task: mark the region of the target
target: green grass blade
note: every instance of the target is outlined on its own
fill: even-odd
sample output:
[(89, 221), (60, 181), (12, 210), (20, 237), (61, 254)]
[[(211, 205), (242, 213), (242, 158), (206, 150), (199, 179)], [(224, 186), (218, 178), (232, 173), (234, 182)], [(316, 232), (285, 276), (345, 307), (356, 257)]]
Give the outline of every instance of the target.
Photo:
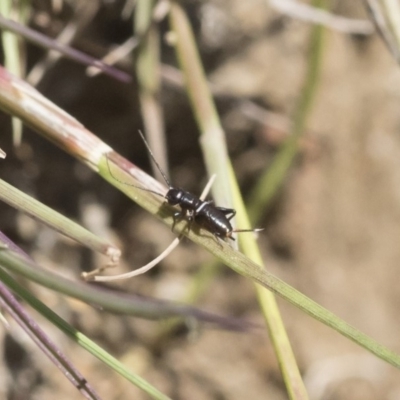
[(142, 378), (127, 369), (124, 365), (103, 349), (69, 324), (55, 313), (49, 308), (20, 285), (8, 274), (0, 268), (0, 280), (4, 283), (20, 297), (25, 301), (33, 308), (45, 317), (79, 345), (133, 384), (144, 391), (154, 399), (161, 400), (169, 400), (170, 398), (159, 391)]
[[(306, 122), (311, 110), (316, 93), (317, 85), (319, 80), (322, 61), (323, 45), (323, 34), (324, 28), (320, 25), (315, 25), (312, 30), (310, 44), (310, 52), (306, 76), (294, 116), (289, 136), (270, 165), (259, 179), (249, 198), (248, 206), (250, 219), (253, 222), (257, 221), (267, 210), (275, 196), (279, 191), (283, 184), (290, 168), (293, 164), (298, 153), (299, 145), (299, 141), (305, 130)], [(315, 5), (323, 5), (326, 0), (314, 0)]]
[[(136, 8), (135, 17), (135, 35), (139, 38), (140, 43), (135, 54), (135, 66), (137, 78), (139, 86), (139, 98), (141, 106), (141, 111), (147, 139), (161, 168), (167, 173), (169, 168), (167, 158), (164, 121), (163, 114), (160, 102), (161, 95), (160, 74), (160, 51), (159, 28), (153, 21), (153, 13), (155, 2), (152, 0), (139, 0)], [(156, 177), (163, 178), (153, 162), (152, 161), (153, 170)]]
[[(24, 68), (21, 55), (19, 38), (11, 32), (4, 31), (1, 33), (4, 55), (4, 61), (6, 68), (18, 77), (22, 77)], [(12, 116), (13, 138), (14, 145), (18, 146), (21, 142), (22, 136), (22, 121), (18, 118)], [(2, 0), (0, 3), (0, 14), (8, 18), (11, 18), (13, 7), (11, 0)], [(21, 21), (22, 16), (20, 13), (18, 16)]]
[(105, 240), (95, 235), (78, 224), (24, 193), (10, 185), (4, 181), (0, 179), (0, 199), (13, 207), (22, 211), (37, 220), (45, 224), (53, 229), (87, 247), (108, 257), (112, 263), (116, 263), (120, 256), (120, 250)]
[[(187, 18), (183, 10), (178, 3), (174, 2), (171, 9), (170, 17), (171, 25), (177, 37), (176, 50), (181, 67), (185, 77), (186, 86), (201, 133), (201, 143), (208, 172), (217, 175), (218, 180), (214, 187), (213, 193), (216, 201), (220, 204), (229, 207), (233, 204), (242, 218), (237, 218), (240, 228), (245, 229), (249, 226), (245, 220), (247, 215), (230, 161), (228, 157), (224, 134), (207, 81), (196, 46), (193, 34)], [(279, 362), (289, 396), (293, 399), (307, 399), (308, 397), (287, 335), (274, 296), (263, 288), (257, 286), (257, 291), (262, 310)], [(242, 251), (252, 260), (260, 264), (263, 262), (253, 235), (247, 235), (247, 242), (240, 241)]]
[(216, 315), (193, 307), (171, 302), (120, 293), (92, 285), (77, 281), (73, 281), (41, 267), (32, 261), (20, 256), (3, 245), (0, 249), (0, 265), (13, 272), (21, 275), (32, 281), (59, 293), (78, 299), (106, 311), (135, 316), (140, 318), (151, 319), (159, 319), (172, 317), (195, 318), (201, 321), (209, 322), (228, 329), (241, 330), (246, 329), (245, 323), (222, 317)]

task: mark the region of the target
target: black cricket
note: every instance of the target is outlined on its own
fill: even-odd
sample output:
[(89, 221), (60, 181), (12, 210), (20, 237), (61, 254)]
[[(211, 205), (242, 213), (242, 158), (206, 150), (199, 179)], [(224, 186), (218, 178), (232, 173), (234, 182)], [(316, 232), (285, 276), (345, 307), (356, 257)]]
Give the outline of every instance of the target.
[(138, 131), (151, 157), (164, 179), (169, 188), (166, 195), (138, 186), (131, 185), (138, 188), (155, 194), (164, 198), (169, 205), (174, 206), (178, 205), (182, 210), (173, 214), (174, 220), (172, 231), (176, 223), (179, 219), (186, 218), (191, 224), (194, 220), (197, 224), (211, 233), (217, 238), (235, 240), (232, 235), (233, 233), (250, 232), (257, 232), (264, 229), (233, 229), (230, 220), (236, 215), (236, 210), (228, 208), (219, 207), (215, 206), (212, 200), (206, 201), (202, 200), (198, 197), (189, 192), (182, 189), (173, 187), (153, 155), (152, 151), (141, 131)]

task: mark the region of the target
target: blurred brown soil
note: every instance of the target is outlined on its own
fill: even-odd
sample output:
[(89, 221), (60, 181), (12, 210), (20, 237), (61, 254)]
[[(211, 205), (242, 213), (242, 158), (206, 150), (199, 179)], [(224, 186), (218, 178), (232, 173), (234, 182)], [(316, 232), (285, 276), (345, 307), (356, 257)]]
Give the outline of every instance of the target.
[[(260, 246), (269, 270), (362, 331), (400, 354), (399, 283), (400, 231), (400, 70), (377, 35), (362, 39), (327, 30), (320, 85), (300, 154), (273, 209), (258, 225), (268, 228), (260, 238)], [(101, 313), (90, 307), (31, 285), (32, 289), (52, 308), (172, 398), (185, 400), (220, 399), (283, 399), (287, 397), (268, 335), (263, 332), (237, 334), (206, 328), (181, 330), (160, 342), (156, 341), (159, 323)], [(277, 14), (263, 0), (233, 1), (214, 0), (194, 5), (194, 18), (199, 22), (198, 40), (212, 82), (228, 95), (252, 99), (289, 119), (295, 107), (306, 67), (309, 25)], [(106, 221), (97, 229), (106, 229), (123, 247), (126, 256), (119, 270), (139, 266), (159, 253), (175, 235), (51, 145), (29, 132), (26, 136), (25, 153), (16, 158), (8, 146), (11, 166), (4, 165), (4, 178), (60, 211), (81, 220), (88, 206), (96, 206), (94, 220), (98, 222), (99, 211), (108, 213), (111, 222)], [(279, 300), (281, 311), (311, 399), (336, 400), (400, 399), (400, 372), (284, 302)], [(136, 163), (145, 167), (147, 156), (135, 132), (141, 126), (135, 87), (120, 85), (108, 78), (98, 78), (94, 83), (84, 76), (81, 68), (69, 62), (60, 62), (39, 86), (39, 90), (82, 121), (86, 126)], [(78, 393), (12, 323), (10, 334), (17, 343), (4, 342), (3, 353), (9, 353), (1, 367), (2, 388), (12, 387), (16, 395), (2, 398), (19, 399), (69, 399)], [(226, 127), (234, 164), (245, 192), (272, 159), (283, 133), (248, 119), (230, 102), (219, 98), (218, 105)], [(164, 95), (173, 181), (199, 194), (205, 177), (198, 146), (197, 132), (184, 95), (180, 90), (166, 85)], [(5, 208), (2, 225), (40, 261), (72, 277), (79, 276), (78, 266), (87, 269), (98, 262), (89, 254), (39, 225), (30, 228), (30, 222)], [(118, 285), (125, 290), (180, 301), (200, 265), (211, 258), (202, 250), (185, 241), (154, 273)], [(251, 283), (223, 267), (197, 303), (200, 308), (226, 315), (237, 315), (263, 324)], [(44, 327), (105, 399), (143, 399), (147, 397), (71, 342), (39, 317)], [(349, 2), (336, 0), (334, 11), (355, 18), (366, 18), (361, 2)], [(13, 358), (21, 346), (27, 361), (16, 369)], [(8, 127), (8, 119), (2, 116), (1, 125)], [(174, 59), (166, 49), (169, 64)]]

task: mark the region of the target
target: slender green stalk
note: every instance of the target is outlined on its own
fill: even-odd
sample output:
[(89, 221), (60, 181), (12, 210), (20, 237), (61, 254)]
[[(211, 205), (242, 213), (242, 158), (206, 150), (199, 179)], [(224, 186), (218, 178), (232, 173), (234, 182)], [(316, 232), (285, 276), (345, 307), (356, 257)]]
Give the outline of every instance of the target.
[[(22, 77), (24, 74), (24, 64), (22, 60), (21, 48), (21, 44), (18, 37), (10, 32), (4, 31), (1, 33), (4, 55), (4, 60), (6, 68), (18, 77)], [(0, 13), (7, 18), (17, 18), (20, 23), (23, 19), (21, 11), (17, 13), (18, 7), (13, 7), (12, 0), (2, 0), (0, 3)], [(15, 117), (12, 118), (13, 138), (14, 145), (18, 146), (21, 142), (22, 136), (22, 121)]]
[[(185, 79), (187, 89), (201, 133), (201, 143), (208, 173), (218, 175), (218, 181), (214, 187), (213, 195), (218, 203), (228, 207), (233, 203), (237, 211), (237, 220), (240, 224), (240, 228), (244, 229), (248, 227), (247, 215), (230, 161), (228, 157), (224, 134), (212, 97), (197, 49), (192, 31), (186, 15), (177, 1), (171, 3), (170, 20), (172, 28), (177, 36), (176, 51)], [(309, 399), (305, 388), (287, 335), (273, 294), (257, 286), (257, 292), (259, 300), (282, 372), (290, 399)], [(259, 265), (262, 265), (262, 259), (257, 245), (254, 236), (249, 234), (245, 239), (240, 239), (241, 249), (250, 259)]]
[(0, 200), (1, 200), (20, 210), (64, 235), (95, 251), (103, 254), (110, 258), (110, 262), (114, 264), (118, 262), (121, 253), (119, 249), (105, 240), (100, 238), (87, 230), (78, 224), (69, 219), (22, 192), (0, 179)]
[[(272, 201), (285, 181), (289, 170), (295, 161), (299, 148), (299, 141), (305, 130), (306, 122), (311, 110), (317, 87), (319, 80), (322, 61), (323, 45), (323, 34), (324, 28), (320, 25), (315, 25), (312, 29), (310, 44), (310, 52), (306, 76), (295, 113), (293, 119), (292, 127), (289, 136), (270, 165), (259, 179), (249, 198), (249, 213), (250, 219), (253, 223), (258, 220), (266, 212)], [(314, 6), (320, 6), (324, 4), (326, 0), (314, 0)]]
[(5, 268), (45, 287), (62, 294), (73, 297), (95, 306), (105, 311), (135, 316), (140, 318), (153, 319), (160, 319), (172, 317), (191, 318), (195, 318), (201, 321), (214, 323), (227, 329), (240, 330), (246, 329), (250, 326), (242, 322), (228, 318), (220, 317), (214, 314), (203, 311), (190, 306), (183, 305), (176, 303), (120, 293), (113, 291), (64, 278), (53, 272), (43, 268), (31, 261), (15, 253), (6, 247), (0, 248), (0, 265)]
[(200, 141), (207, 170), (209, 176), (217, 175), (216, 181), (212, 189), (213, 196), (216, 202), (229, 208), (233, 207), (232, 193), (227, 166), (230, 162), (225, 141), (225, 135), (210, 92), (188, 19), (178, 2), (174, 1), (171, 3), (170, 18), (170, 24), (177, 37), (176, 46), (176, 52), (184, 77), (187, 92), (191, 101), (194, 114), (201, 133)]
[[(139, 87), (139, 97), (141, 105), (141, 111), (148, 141), (163, 171), (168, 171), (168, 166), (165, 141), (164, 119), (160, 103), (160, 77), (159, 30), (157, 25), (153, 23), (152, 14), (155, 4), (154, 0), (139, 0), (137, 6), (135, 14), (135, 34), (140, 40), (140, 44), (137, 49), (135, 63), (136, 71)], [(162, 179), (161, 174), (152, 162), (154, 174), (157, 177)]]

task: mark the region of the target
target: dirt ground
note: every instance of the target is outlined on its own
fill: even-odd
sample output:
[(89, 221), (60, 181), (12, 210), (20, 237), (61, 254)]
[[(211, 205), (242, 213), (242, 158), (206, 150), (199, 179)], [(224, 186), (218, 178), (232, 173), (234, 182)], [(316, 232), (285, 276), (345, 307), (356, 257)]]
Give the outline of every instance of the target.
[[(326, 30), (323, 63), (317, 95), (298, 159), (272, 209), (257, 226), (266, 228), (259, 240), (267, 269), (354, 326), (400, 354), (399, 284), (400, 228), (400, 70), (378, 36), (358, 37)], [(290, 121), (304, 77), (310, 25), (275, 12), (264, 0), (214, 0), (187, 3), (209, 78), (225, 94), (217, 99), (232, 158), (245, 197), (264, 168), (268, 166), (288, 131), (277, 129), (267, 117), (262, 124), (244, 113), (237, 100), (248, 99)], [(288, 398), (267, 332), (238, 334), (202, 326), (184, 328), (158, 341), (163, 324), (103, 313), (88, 306), (32, 284), (28, 285), (49, 306), (173, 399), (279, 400)], [(110, 235), (125, 251), (121, 270), (136, 267), (158, 254), (175, 235), (76, 161), (34, 133), (26, 131), (21, 150), (12, 151), (9, 118), (1, 114), (2, 139), (0, 145), (8, 153), (7, 162), (1, 162), (2, 178), (48, 205), (84, 223), (93, 230)], [(288, 333), (311, 399), (317, 400), (400, 399), (400, 372), (278, 298)], [(147, 155), (136, 132), (142, 126), (135, 84), (125, 86), (106, 77), (87, 78), (82, 67), (68, 61), (59, 61), (45, 76), (37, 88), (123, 155), (148, 170)], [(0, 366), (0, 399), (69, 399), (78, 393), (8, 317), (10, 329), (1, 328), (3, 361)], [(184, 92), (167, 82), (162, 89), (172, 178), (175, 183), (199, 194), (206, 178), (198, 143), (198, 132)], [(94, 255), (3, 205), (0, 228), (38, 260), (67, 276), (77, 278), (81, 269), (89, 269), (99, 262)], [(112, 287), (164, 299), (181, 300), (200, 267), (212, 257), (186, 240), (155, 272)], [(223, 266), (196, 303), (198, 307), (224, 315), (232, 315), (263, 323), (252, 284)], [(41, 318), (37, 317), (49, 334), (105, 399), (147, 399), (145, 395), (77, 346)], [(79, 36), (74, 46), (100, 57), (112, 43), (119, 43), (129, 36), (130, 21), (120, 22), (118, 13), (123, 3), (106, 4)], [(353, 18), (367, 18), (362, 2), (331, 1), (333, 12)], [(163, 63), (176, 66), (172, 50), (163, 45)], [(40, 51), (31, 49), (30, 67), (39, 59)], [(47, 5), (37, 0), (34, 7), (45, 10)]]

